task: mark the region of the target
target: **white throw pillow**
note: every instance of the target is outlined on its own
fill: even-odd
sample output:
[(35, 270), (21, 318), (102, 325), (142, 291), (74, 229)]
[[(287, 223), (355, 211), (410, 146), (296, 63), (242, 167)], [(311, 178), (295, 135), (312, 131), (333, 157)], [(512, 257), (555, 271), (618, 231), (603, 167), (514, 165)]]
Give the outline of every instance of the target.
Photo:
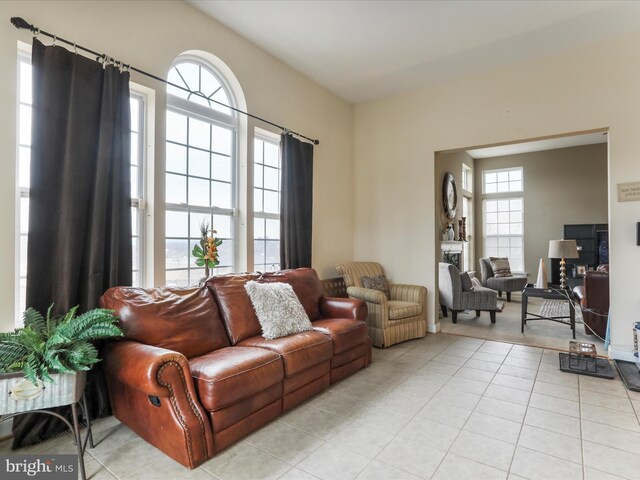
[(289, 284), (280, 282), (268, 283), (261, 283), (250, 281), (245, 284), (245, 288), (249, 296), (262, 329), (263, 337), (270, 340), (297, 333), (312, 330), (312, 325), (302, 305)]

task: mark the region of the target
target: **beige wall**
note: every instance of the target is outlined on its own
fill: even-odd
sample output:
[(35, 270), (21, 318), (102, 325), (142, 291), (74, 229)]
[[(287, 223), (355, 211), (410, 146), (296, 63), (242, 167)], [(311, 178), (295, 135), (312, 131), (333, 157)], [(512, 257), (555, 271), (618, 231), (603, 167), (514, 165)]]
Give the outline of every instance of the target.
[[(475, 204), (476, 232), (475, 238), (477, 251), (483, 253), (482, 212), (482, 201), (485, 197), (482, 193), (482, 171), (501, 168), (523, 167), (524, 183), (524, 225), (525, 271), (529, 273), (529, 281), (536, 282), (539, 260), (542, 257), (547, 265), (547, 271), (550, 279), (550, 262), (547, 257), (549, 240), (563, 238), (565, 224), (599, 223), (608, 224), (607, 169), (607, 143), (600, 144), (566, 148), (476, 160), (477, 173), (474, 188), (478, 200)], [(514, 194), (502, 194), (507, 197)]]
[[(16, 48), (18, 39), (30, 43), (30, 32), (16, 30), (9, 22), (10, 16), (20, 16), (41, 28), (161, 76), (166, 75), (175, 57), (187, 50), (203, 50), (211, 53), (225, 62), (237, 78), (243, 90), (249, 111), (291, 129), (320, 139), (320, 145), (315, 148), (313, 263), (321, 277), (335, 276), (335, 263), (352, 259), (352, 106), (282, 63), (253, 44), (183, 2), (161, 1), (58, 1), (54, 2), (2, 1), (0, 7), (0, 68), (4, 74), (0, 77), (0, 110), (2, 117), (0, 132), (0, 155), (3, 173), (0, 177), (0, 293), (0, 330), (11, 328), (14, 322), (15, 296), (15, 258), (16, 192), (15, 188), (16, 126)], [(164, 158), (164, 128), (165, 86), (134, 73), (131, 80), (155, 89), (156, 109), (155, 151), (157, 204), (162, 204)], [(162, 211), (155, 210), (155, 284), (163, 283), (164, 225)], [(242, 164), (240, 173), (245, 175), (247, 165)]]
[(591, 45), (566, 53), (526, 62), (472, 76), (461, 77), (383, 99), (356, 106), (354, 140), (355, 218), (354, 252), (357, 259), (374, 259), (382, 262), (392, 279), (426, 285), (429, 290), (429, 329), (435, 330), (436, 295), (435, 240), (434, 152), (517, 141), (602, 128), (609, 128), (609, 198), (612, 336), (614, 353), (620, 355), (631, 350), (631, 327), (640, 306), (635, 283), (631, 281), (640, 269), (640, 248), (635, 245), (635, 224), (640, 217), (640, 203), (618, 203), (615, 192), (616, 183), (640, 180), (640, 114), (640, 63), (628, 60), (640, 56), (640, 33)]

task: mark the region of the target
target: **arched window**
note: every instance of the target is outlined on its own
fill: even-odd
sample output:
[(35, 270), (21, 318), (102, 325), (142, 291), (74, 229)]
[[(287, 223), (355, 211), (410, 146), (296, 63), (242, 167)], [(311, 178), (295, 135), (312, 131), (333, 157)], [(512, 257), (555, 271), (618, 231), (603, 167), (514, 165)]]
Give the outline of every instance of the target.
[(222, 75), (210, 64), (194, 56), (181, 56), (176, 60), (168, 75), (168, 81), (180, 87), (169, 86), (167, 92), (165, 201), (166, 215), (166, 284), (171, 285), (187, 285), (196, 283), (204, 274), (203, 268), (195, 265), (195, 259), (191, 254), (192, 248), (199, 241), (201, 221), (207, 220), (223, 241), (220, 251), (220, 264), (217, 268), (218, 274), (234, 271), (237, 261), (237, 226), (235, 222), (237, 205), (237, 158), (238, 116), (226, 105), (237, 106), (232, 92)]

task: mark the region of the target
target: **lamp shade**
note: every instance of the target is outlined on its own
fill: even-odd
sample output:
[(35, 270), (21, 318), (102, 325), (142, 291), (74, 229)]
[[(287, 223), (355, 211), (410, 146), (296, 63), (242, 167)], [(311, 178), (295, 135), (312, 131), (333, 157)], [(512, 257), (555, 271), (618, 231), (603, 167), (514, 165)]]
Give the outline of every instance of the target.
[(571, 258), (579, 258), (579, 255), (576, 242), (575, 240), (551, 240), (549, 243), (549, 249), (548, 258)]

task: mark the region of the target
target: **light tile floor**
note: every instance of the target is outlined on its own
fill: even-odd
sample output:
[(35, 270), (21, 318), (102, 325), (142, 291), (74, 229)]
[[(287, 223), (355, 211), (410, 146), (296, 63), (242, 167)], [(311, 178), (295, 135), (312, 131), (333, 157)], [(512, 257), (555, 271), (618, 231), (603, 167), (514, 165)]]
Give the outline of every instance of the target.
[[(374, 349), (374, 362), (370, 367), (339, 383), (242, 440), (191, 472), (143, 441), (113, 418), (95, 421), (94, 434), (97, 444), (86, 456), (87, 470), (91, 479), (281, 479), (285, 480), (396, 479), (469, 480), (473, 479), (586, 480), (640, 479), (640, 394), (627, 392), (619, 379), (609, 381), (559, 372), (557, 351), (443, 334), (437, 334), (382, 350)], [(73, 453), (74, 447), (68, 435), (25, 450), (31, 452)], [(0, 443), (0, 452), (8, 452), (9, 441)]]

